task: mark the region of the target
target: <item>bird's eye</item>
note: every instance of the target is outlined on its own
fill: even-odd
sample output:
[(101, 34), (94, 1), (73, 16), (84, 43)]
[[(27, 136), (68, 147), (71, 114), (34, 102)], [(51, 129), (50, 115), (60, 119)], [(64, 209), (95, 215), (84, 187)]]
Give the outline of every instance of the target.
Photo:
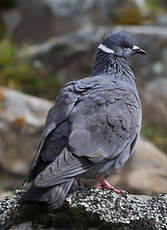
[(127, 45), (125, 43), (122, 47), (126, 49), (131, 48)]

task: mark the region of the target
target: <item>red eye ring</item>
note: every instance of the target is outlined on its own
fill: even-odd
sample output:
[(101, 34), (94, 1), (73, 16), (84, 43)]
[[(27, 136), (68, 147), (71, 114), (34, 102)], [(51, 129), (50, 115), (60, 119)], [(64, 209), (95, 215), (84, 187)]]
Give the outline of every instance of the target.
[(127, 45), (125, 44), (121, 47), (124, 48), (131, 48)]

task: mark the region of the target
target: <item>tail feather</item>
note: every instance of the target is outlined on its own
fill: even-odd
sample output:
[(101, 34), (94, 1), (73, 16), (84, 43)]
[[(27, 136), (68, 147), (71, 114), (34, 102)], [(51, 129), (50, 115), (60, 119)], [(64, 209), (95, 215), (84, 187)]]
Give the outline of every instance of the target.
[(28, 182), (33, 179), (32, 185), (23, 196), (23, 202), (36, 202), (41, 203), (55, 209), (61, 206), (64, 201), (67, 194), (74, 181), (77, 176), (82, 174), (92, 167), (92, 163), (87, 159), (83, 157), (78, 157), (73, 155), (66, 147), (55, 159), (52, 163), (48, 162), (44, 163), (40, 162), (33, 168), (29, 176), (26, 181)]
[(36, 187), (33, 183), (31, 186), (23, 196), (22, 199), (23, 203), (39, 203), (47, 206), (53, 209), (56, 209), (60, 207), (63, 203), (73, 183), (75, 178), (72, 178), (70, 179), (64, 183), (57, 185), (53, 187), (42, 188)]
[(92, 164), (89, 160), (84, 157), (78, 157), (74, 155), (66, 148), (61, 152), (61, 154), (57, 156), (55, 160), (51, 163), (41, 172), (37, 175), (34, 181), (34, 184), (38, 187), (50, 187), (56, 185), (61, 184), (67, 181), (72, 178), (76, 177), (86, 172), (91, 168), (92, 168)]
[(34, 166), (34, 167), (29, 170), (28, 174), (23, 183), (23, 186), (27, 186), (28, 184), (29, 183), (35, 179), (37, 175), (45, 169), (51, 162), (45, 162), (41, 160)]

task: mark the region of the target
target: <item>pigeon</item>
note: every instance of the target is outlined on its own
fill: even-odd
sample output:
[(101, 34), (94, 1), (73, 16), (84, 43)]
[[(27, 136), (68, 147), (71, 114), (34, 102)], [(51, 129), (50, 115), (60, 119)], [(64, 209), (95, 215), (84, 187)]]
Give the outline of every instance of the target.
[[(137, 140), (140, 134), (142, 115), (142, 111), (140, 99), (137, 90), (135, 82), (135, 77), (127, 62), (127, 58), (135, 54), (147, 54), (144, 50), (135, 45), (133, 40), (130, 34), (123, 31), (120, 32), (114, 32), (106, 35), (98, 47), (94, 59), (93, 67), (90, 76), (82, 79), (72, 81), (64, 85), (60, 90), (56, 98), (55, 103), (48, 114), (43, 132), (38, 146), (37, 153), (33, 162), (29, 173), (25, 181), (24, 185), (30, 184), (30, 186), (23, 196), (23, 202), (37, 202), (53, 209), (59, 208), (63, 203), (74, 181), (84, 178), (98, 178), (103, 188), (114, 189), (106, 180), (105, 176), (112, 174), (124, 164), (132, 154)], [(120, 192), (118, 189), (114, 191)]]

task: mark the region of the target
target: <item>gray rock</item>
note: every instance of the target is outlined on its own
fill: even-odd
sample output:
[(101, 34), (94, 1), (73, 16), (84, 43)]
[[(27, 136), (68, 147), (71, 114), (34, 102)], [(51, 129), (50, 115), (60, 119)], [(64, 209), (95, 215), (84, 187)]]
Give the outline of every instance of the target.
[(66, 33), (86, 26), (95, 25), (110, 25), (114, 23), (119, 24), (142, 24), (142, 14), (141, 5), (138, 0), (133, 1), (125, 0), (123, 4), (121, 0), (53, 0), (35, 0), (37, 1), (29, 0), (30, 1), (23, 0), (21, 1), (17, 0), (17, 5), (14, 9), (3, 12), (3, 21), (7, 29), (12, 36), (16, 42), (18, 44), (26, 42), (27, 43), (36, 43), (43, 42), (54, 36)]
[(84, 1), (80, 0), (45, 0), (41, 0), (41, 2), (42, 2), (49, 7), (49, 8), (53, 13), (56, 16), (73, 17), (77, 17), (78, 19), (78, 15), (82, 14), (89, 11), (93, 6), (95, 2), (95, 0), (88, 0)]
[(18, 225), (15, 226), (10, 228), (10, 230), (32, 230), (32, 223), (30, 222), (26, 223), (25, 223)]
[(155, 21), (155, 25), (156, 24), (160, 26), (167, 26), (167, 14), (163, 13), (162, 13), (158, 15)]
[(143, 90), (143, 104), (145, 113), (145, 121), (152, 123), (153, 123), (158, 126), (163, 128), (167, 127), (167, 115), (166, 117), (167, 111), (167, 102), (166, 104), (167, 98), (167, 79), (163, 78), (147, 83)]
[[(142, 194), (149, 194), (149, 195), (161, 193), (167, 193), (167, 166), (166, 168), (167, 162), (167, 156), (153, 145), (153, 144), (146, 140), (140, 138), (136, 146), (134, 154), (130, 160), (115, 174), (108, 177), (107, 180), (109, 183), (117, 188), (120, 188), (127, 191), (131, 193)], [(89, 180), (91, 181), (85, 181), (84, 183), (91, 187), (98, 186), (97, 181)]]
[(30, 166), (30, 161), (31, 163), (32, 159), (36, 152), (37, 146), (38, 141), (41, 134), (41, 128), (29, 126), (29, 125), (18, 126), (9, 122), (1, 121), (3, 124), (3, 128), (1, 129), (0, 127), (0, 161), (3, 167), (1, 171), (1, 184), (3, 189), (10, 189), (15, 188), (20, 184), (22, 183), (27, 172)]
[[(32, 222), (29, 222), (21, 224), (11, 227), (9, 230), (33, 230), (34, 229), (32, 225)], [(39, 226), (40, 230), (56, 230), (56, 228), (51, 228), (53, 227), (49, 228), (45, 228), (44, 226), (44, 228), (41, 226)], [(65, 230), (67, 229), (62, 229)]]
[(17, 1), (17, 7), (2, 13), (4, 14), (2, 18), (5, 25), (10, 34), (12, 34), (13, 39), (18, 44), (26, 42), (27, 43), (33, 43), (45, 41), (49, 38), (54, 36), (81, 28), (88, 24), (92, 24), (92, 16), (94, 11), (95, 0), (84, 0), (86, 1), (78, 0), (47, 0), (37, 0), (35, 1), (31, 0), (27, 1), (23, 0), (24, 1)]
[[(0, 161), (4, 168), (15, 174), (19, 176), (25, 175), (29, 169), (29, 165), (32, 159), (35, 154), (40, 135), (41, 135), (41, 128), (44, 124), (48, 110), (50, 109), (52, 103), (46, 100), (41, 99), (31, 96), (22, 93), (14, 90), (10, 90), (5, 88), (0, 88), (0, 100), (1, 104), (0, 113)], [(6, 188), (9, 187), (17, 186), (18, 180), (12, 176), (7, 173), (6, 177), (2, 176), (1, 181)], [(20, 180), (24, 181), (21, 176)]]
[[(149, 195), (161, 193), (167, 193), (167, 166), (166, 168), (167, 162), (167, 156), (154, 145), (150, 142), (141, 138), (140, 139), (137, 144), (134, 155), (133, 154), (132, 160), (128, 162), (128, 165), (123, 169), (122, 173), (121, 182), (122, 180), (122, 185), (125, 185), (125, 189), (127, 188), (129, 192), (133, 191), (137, 194), (149, 194)], [(112, 182), (112, 178), (111, 176), (111, 180)]]
[[(135, 39), (137, 45), (142, 47), (147, 50), (148, 53), (149, 54), (140, 59), (135, 57), (130, 62), (132, 69), (135, 69), (137, 83), (139, 87), (143, 87), (148, 82), (161, 77), (166, 73), (166, 63), (164, 57), (164, 50), (167, 44), (167, 32), (165, 28), (156, 27), (150, 26), (118, 26), (110, 28), (102, 26), (98, 26), (94, 27), (86, 27), (78, 31), (61, 36), (60, 36), (36, 46), (31, 46), (27, 52), (27, 57), (28, 56), (33, 58), (33, 60), (39, 60), (45, 67), (50, 69), (53, 73), (57, 72), (62, 80), (67, 81), (74, 79), (78, 79), (78, 76), (83, 75), (89, 75), (90, 73), (92, 62), (92, 57), (99, 42), (104, 35), (112, 31), (126, 31), (132, 34)], [(154, 45), (156, 39), (156, 46)]]
[[(49, 214), (45, 208), (41, 209), (39, 206), (35, 207), (30, 205), (27, 207), (25, 206), (20, 209), (21, 205), (20, 200), (22, 191), (17, 191), (15, 195), (11, 197), (8, 197), (0, 201), (0, 206), (4, 213), (0, 213), (0, 223), (1, 229), (5, 229), (5, 225), (11, 230), (18, 230), (23, 229), (32, 230), (30, 223), (37, 228), (54, 229), (58, 228), (73, 229), (77, 229), (77, 227), (84, 229), (88, 229), (92, 227), (96, 229), (106, 229), (103, 227), (108, 227), (108, 229), (125, 229), (129, 230), (136, 229), (141, 230), (144, 228), (145, 230), (154, 229), (162, 229), (167, 228), (167, 195), (163, 194), (156, 196), (126, 195), (122, 196), (115, 193), (109, 190), (95, 189), (87, 190), (75, 190), (70, 193), (66, 199), (66, 204), (61, 208), (56, 211), (50, 211)], [(66, 227), (65, 227), (64, 218), (67, 222)], [(16, 225), (15, 221), (21, 224)]]
[(7, 121), (12, 122), (19, 126), (19, 118), (20, 120), (20, 126), (23, 125), (23, 126), (27, 124), (36, 127), (40, 127), (44, 124), (47, 113), (50, 108), (51, 104), (49, 101), (25, 94), (11, 89), (3, 88), (1, 86), (0, 91), (2, 96), (1, 97), (1, 105), (0, 120), (4, 120)]

